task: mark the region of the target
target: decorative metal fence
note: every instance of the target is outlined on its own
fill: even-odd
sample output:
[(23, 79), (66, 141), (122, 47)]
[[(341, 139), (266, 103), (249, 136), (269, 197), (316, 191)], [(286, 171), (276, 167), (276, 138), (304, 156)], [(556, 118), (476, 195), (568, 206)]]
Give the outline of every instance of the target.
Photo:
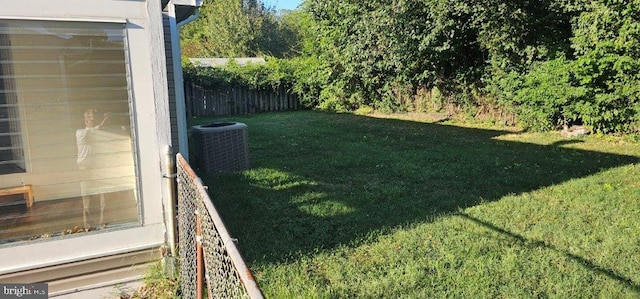
[(264, 298), (262, 293), (229, 233), (212, 203), (205, 187), (200, 179), (181, 155), (177, 154), (178, 212), (178, 244), (180, 260), (180, 269), (182, 298), (188, 299), (195, 298), (202, 298), (205, 279), (209, 298)]
[(185, 99), (188, 113), (190, 117), (205, 116), (213, 116), (232, 115), (265, 112), (292, 110), (296, 110), (301, 109), (297, 96), (282, 88), (273, 91), (267, 90), (254, 90), (244, 86), (232, 86), (213, 89), (204, 88), (194, 82), (189, 81), (185, 81)]

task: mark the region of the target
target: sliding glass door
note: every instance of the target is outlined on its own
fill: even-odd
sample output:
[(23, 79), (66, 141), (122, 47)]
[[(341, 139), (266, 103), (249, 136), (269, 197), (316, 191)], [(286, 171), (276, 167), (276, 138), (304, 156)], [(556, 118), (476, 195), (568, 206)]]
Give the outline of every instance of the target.
[(125, 25), (112, 23), (0, 20), (0, 244), (45, 238), (55, 238), (86, 232), (140, 224), (135, 143)]

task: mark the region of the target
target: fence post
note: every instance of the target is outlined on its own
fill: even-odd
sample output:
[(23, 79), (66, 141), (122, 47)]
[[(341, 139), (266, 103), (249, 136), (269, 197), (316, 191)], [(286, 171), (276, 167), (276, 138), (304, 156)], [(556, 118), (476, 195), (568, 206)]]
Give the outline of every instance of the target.
[(202, 235), (201, 223), (199, 214), (195, 210), (196, 216), (196, 267), (197, 271), (196, 280), (197, 278), (196, 287), (196, 293), (197, 299), (203, 299), (204, 273), (205, 269), (204, 268), (204, 257), (202, 243), (203, 238)]
[(192, 84), (190, 80), (185, 80), (184, 82), (185, 96), (184, 100), (185, 102), (185, 108), (186, 112), (187, 120), (190, 120), (193, 116), (193, 111), (191, 110), (193, 106), (191, 102), (193, 97), (192, 98), (191, 91), (191, 84)]
[(198, 91), (198, 86), (194, 85), (192, 88), (192, 101), (194, 105), (193, 109), (194, 113), (193, 117), (194, 116), (200, 116), (200, 109), (202, 106), (202, 100), (201, 96)]
[(273, 98), (273, 94), (271, 91), (268, 95), (269, 102), (269, 106), (268, 111), (274, 111)]
[(164, 209), (166, 222), (166, 236), (172, 258), (177, 257), (176, 238), (177, 233), (176, 230), (176, 213), (177, 199), (175, 182), (176, 178), (176, 165), (173, 150), (171, 146), (166, 146), (164, 149), (163, 177), (164, 181), (163, 181), (167, 194), (167, 200), (163, 204), (165, 205)]
[(283, 98), (284, 110), (288, 110), (290, 109), (289, 100), (289, 96), (288, 92), (283, 92), (283, 87), (281, 87), (280, 90), (281, 98)]

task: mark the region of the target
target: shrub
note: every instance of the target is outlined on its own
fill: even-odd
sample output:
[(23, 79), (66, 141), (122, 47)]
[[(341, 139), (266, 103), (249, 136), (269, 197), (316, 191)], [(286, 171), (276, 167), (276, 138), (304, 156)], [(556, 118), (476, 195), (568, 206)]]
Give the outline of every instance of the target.
[(515, 110), (523, 127), (538, 131), (555, 129), (563, 125), (569, 125), (583, 122), (581, 115), (576, 110), (577, 105), (583, 101), (586, 94), (586, 88), (577, 85), (572, 71), (573, 63), (562, 56), (555, 59), (534, 64), (529, 72), (520, 78), (511, 77), (509, 78), (523, 81), (519, 84), (513, 84), (520, 88), (513, 93), (515, 106)]

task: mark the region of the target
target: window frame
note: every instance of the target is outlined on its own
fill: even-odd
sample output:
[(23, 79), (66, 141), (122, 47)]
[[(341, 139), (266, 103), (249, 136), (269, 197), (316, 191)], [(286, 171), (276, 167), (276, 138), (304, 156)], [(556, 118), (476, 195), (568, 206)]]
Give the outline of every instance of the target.
[[(10, 18), (0, 17), (0, 21), (38, 21), (79, 25), (79, 29), (84, 24), (88, 23), (101, 24), (101, 23), (122, 26), (122, 47), (124, 62), (127, 101), (127, 105), (129, 113), (131, 156), (133, 160), (133, 174), (135, 182), (134, 197), (135, 196), (137, 221), (123, 225), (115, 230), (130, 229), (144, 231), (144, 235), (152, 239), (157, 239), (157, 228), (144, 227), (145, 221), (143, 206), (144, 206), (144, 198), (142, 194), (142, 170), (140, 166), (140, 150), (141, 144), (138, 139), (138, 125), (136, 103), (134, 95), (133, 74), (131, 63), (133, 49), (129, 43), (130, 22), (125, 20), (84, 20), (52, 19)], [(20, 99), (16, 98), (15, 108), (20, 116), (16, 121), (21, 130), (20, 135), (25, 156), (25, 171), (19, 172), (0, 174), (2, 181), (0, 188), (20, 185), (24, 185), (23, 176), (31, 172), (28, 154), (29, 150), (29, 139), (24, 130), (25, 122), (22, 109), (24, 109), (20, 103)], [(95, 234), (101, 234), (111, 233), (109, 229), (97, 232), (87, 232), (31, 241), (24, 241), (0, 244), (0, 250), (34, 244), (39, 248), (39, 243), (59, 242), (66, 243), (74, 243), (73, 239), (77, 238), (90, 237)], [(143, 242), (152, 244), (157, 247), (157, 242)], [(0, 274), (3, 272), (0, 266)], [(10, 84), (16, 85), (16, 82)], [(16, 254), (21, 255), (18, 251)], [(99, 244), (104, 242), (96, 242)]]
[[(161, 18), (162, 8), (160, 3), (144, 1), (125, 1), (97, 0), (89, 5), (81, 1), (71, 0), (62, 2), (54, 2), (42, 0), (34, 0), (27, 6), (18, 2), (7, 3), (0, 12), (0, 20), (23, 20), (126, 23), (130, 77), (132, 83), (133, 119), (137, 141), (136, 145), (140, 185), (139, 198), (142, 204), (141, 215), (141, 226), (129, 229), (57, 240), (38, 240), (24, 244), (0, 248), (0, 279), (9, 279), (17, 274), (30, 269), (38, 269), (61, 263), (70, 263), (101, 257), (148, 248), (155, 250), (160, 246), (165, 244), (164, 204), (170, 203), (169, 179), (163, 178), (165, 150), (171, 143), (169, 125), (169, 116), (165, 48)], [(77, 263), (90, 271), (93, 267), (86, 268), (87, 262)], [(85, 273), (79, 269), (72, 273)]]
[[(24, 131), (22, 130), (21, 117), (22, 119), (21, 108), (15, 95), (7, 96), (11, 93), (4, 93), (0, 95), (5, 100), (0, 103), (0, 110), (6, 111), (7, 115), (0, 115), (0, 123), (7, 123), (6, 130), (0, 129), (0, 138), (5, 139), (9, 139), (9, 146), (12, 148), (2, 148), (4, 144), (0, 143), (0, 151), (11, 151), (9, 160), (4, 161), (0, 160), (0, 176), (19, 173), (27, 172), (27, 159), (23, 144), (24, 144)], [(6, 63), (0, 62), (0, 89), (4, 90), (11, 89), (15, 89), (15, 82), (6, 78), (13, 76), (11, 53), (8, 49), (4, 50), (0, 48), (0, 59), (4, 56), (9, 58)], [(0, 34), (0, 47), (11, 47), (10, 41), (8, 36), (4, 34)], [(13, 165), (14, 170), (1, 170), (3, 168), (9, 168)], [(12, 135), (17, 134), (17, 136)]]

